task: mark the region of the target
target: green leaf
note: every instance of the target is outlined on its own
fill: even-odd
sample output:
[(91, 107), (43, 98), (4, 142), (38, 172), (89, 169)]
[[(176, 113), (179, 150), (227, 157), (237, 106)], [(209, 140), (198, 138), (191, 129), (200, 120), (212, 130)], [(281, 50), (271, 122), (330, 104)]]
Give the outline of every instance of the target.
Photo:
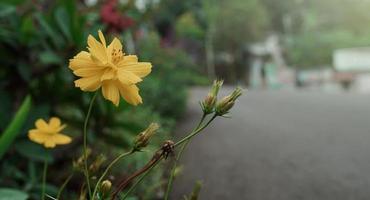
[(33, 20), (31, 16), (24, 16), (26, 17), (22, 17), (22, 19), (20, 29), (20, 34), (19, 38), (22, 42), (23, 43), (28, 44), (28, 43), (33, 37), (35, 30), (34, 23), (33, 25)]
[(30, 82), (31, 80), (31, 73), (30, 69), (31, 67), (24, 62), (20, 62), (16, 65), (17, 69), (17, 70), (21, 76), (23, 80), (27, 81), (25, 82)]
[(2, 3), (7, 4), (14, 5), (18, 5), (23, 3), (27, 0), (1, 0)]
[(49, 51), (45, 51), (47, 52), (42, 52), (39, 56), (40, 61), (44, 64), (48, 65), (49, 64), (60, 64), (62, 61), (59, 56), (54, 53), (55, 52)]
[(5, 130), (5, 129), (7, 125), (11, 120), (12, 115), (11, 110), (11, 105), (12, 99), (11, 101), (10, 95), (9, 93), (4, 91), (0, 91), (0, 126), (0, 130)]
[(0, 160), (4, 154), (12, 143), (13, 141), (20, 132), (21, 129), (23, 125), (26, 120), (31, 107), (31, 97), (27, 96), (16, 114), (12, 121), (5, 130), (0, 137)]
[(125, 199), (129, 200), (138, 200), (138, 198), (134, 196), (130, 196)]
[(21, 141), (15, 144), (15, 148), (18, 153), (32, 160), (42, 162), (46, 160), (49, 163), (53, 162), (53, 158), (51, 152), (45, 149), (42, 145), (34, 143), (30, 141), (24, 140), (25, 141)]
[(6, 17), (8, 15), (14, 14), (16, 10), (16, 7), (11, 5), (4, 4), (0, 4), (0, 17)]
[(73, 40), (72, 39), (70, 27), (70, 17), (67, 12), (65, 8), (63, 7), (58, 7), (55, 13), (55, 17), (56, 21), (64, 35), (68, 40), (69, 41)]
[(0, 200), (25, 200), (29, 198), (28, 194), (22, 191), (16, 189), (8, 188), (0, 188)]
[[(49, 183), (46, 183), (45, 188), (45, 193), (49, 195), (50, 196), (56, 196), (56, 195), (58, 192), (59, 188), (56, 186)], [(42, 189), (42, 183), (40, 182), (36, 184), (35, 184), (33, 188), (34, 192), (39, 191)], [(48, 198), (45, 199), (49, 200)]]
[(46, 20), (44, 16), (40, 13), (36, 13), (35, 16), (40, 25), (42, 30), (39, 30), (45, 32), (51, 39), (55, 47), (59, 48), (60, 47), (64, 44), (63, 43), (62, 39), (57, 33)]

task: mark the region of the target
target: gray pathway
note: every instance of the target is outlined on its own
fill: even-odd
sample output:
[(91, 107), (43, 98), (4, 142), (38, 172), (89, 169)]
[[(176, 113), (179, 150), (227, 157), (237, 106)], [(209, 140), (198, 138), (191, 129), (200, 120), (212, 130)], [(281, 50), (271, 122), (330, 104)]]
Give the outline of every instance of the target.
[[(365, 95), (343, 94), (326, 94), (309, 92), (267, 91), (251, 91), (242, 97), (232, 112), (232, 119), (219, 119), (201, 135), (194, 139), (183, 156), (184, 172), (175, 182), (174, 190), (171, 200), (182, 199), (183, 194), (189, 194), (196, 180), (203, 180), (204, 186), (199, 199), (206, 200), (244, 199), (250, 200), (370, 200), (370, 96)], [(206, 90), (198, 88), (191, 91), (191, 100), (187, 115), (177, 132), (181, 133), (192, 128), (200, 114), (197, 101), (205, 96)]]

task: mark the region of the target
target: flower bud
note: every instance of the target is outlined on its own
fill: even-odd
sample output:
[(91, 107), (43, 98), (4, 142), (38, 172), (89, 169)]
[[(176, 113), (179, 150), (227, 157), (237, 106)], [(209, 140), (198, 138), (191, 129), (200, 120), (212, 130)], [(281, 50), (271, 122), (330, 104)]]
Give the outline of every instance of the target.
[(213, 96), (217, 96), (217, 95), (219, 91), (219, 90), (223, 84), (223, 80), (215, 80), (213, 83), (213, 84), (212, 88), (210, 92)]
[(183, 170), (183, 166), (177, 166), (175, 169), (174, 173), (174, 177), (177, 177), (182, 174)]
[(134, 144), (134, 150), (138, 151), (147, 146), (149, 142), (149, 140), (156, 132), (159, 128), (159, 125), (156, 123), (151, 123), (148, 128), (139, 134), (136, 138)]
[(232, 93), (231, 95), (231, 99), (234, 101), (239, 97), (242, 95), (242, 89), (239, 87), (237, 87)]
[(209, 114), (213, 112), (215, 104), (216, 104), (216, 97), (213, 96), (209, 93), (203, 102), (201, 102), (201, 106), (203, 111), (205, 114)]
[[(73, 168), (78, 171), (84, 171), (84, 154), (82, 154), (77, 160), (73, 161)], [(89, 157), (90, 156), (92, 151), (90, 150), (92, 149), (88, 148), (86, 150), (86, 155), (88, 159)]]
[(239, 87), (237, 87), (231, 94), (225, 97), (217, 103), (216, 108), (216, 114), (220, 116), (222, 116), (228, 113), (229, 110), (234, 106), (236, 99), (242, 95), (242, 89)]
[(101, 153), (89, 167), (89, 171), (93, 173), (97, 172), (100, 168), (102, 164), (106, 161), (106, 157), (103, 155)]
[(213, 85), (210, 91), (203, 102), (201, 102), (201, 106), (203, 111), (205, 114), (209, 114), (213, 112), (214, 112), (214, 108), (216, 104), (217, 100), (217, 95), (221, 86), (222, 86), (223, 82), (222, 80), (215, 80), (213, 83)]
[(102, 195), (102, 196), (106, 196), (109, 195), (109, 194), (111, 190), (112, 185), (111, 181), (107, 180), (104, 180), (101, 184), (100, 191)]
[(202, 182), (198, 181), (197, 181), (194, 186), (193, 190), (190, 196), (189, 200), (198, 200), (199, 198), (199, 194), (202, 187)]

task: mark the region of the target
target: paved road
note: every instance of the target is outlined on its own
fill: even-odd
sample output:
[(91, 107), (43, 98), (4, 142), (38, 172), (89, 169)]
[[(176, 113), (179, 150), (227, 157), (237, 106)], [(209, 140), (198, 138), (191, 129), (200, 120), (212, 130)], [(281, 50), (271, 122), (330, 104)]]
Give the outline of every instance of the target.
[[(315, 200), (370, 200), (370, 96), (366, 95), (342, 94), (326, 94), (310, 92), (276, 91), (251, 91), (240, 99), (232, 113), (232, 119), (219, 119), (201, 135), (196, 138), (189, 146), (182, 160), (184, 167), (184, 174), (176, 179), (172, 200), (182, 199), (183, 194), (189, 194), (195, 180), (202, 180), (204, 184), (201, 194), (201, 200)], [(197, 101), (203, 97), (206, 91), (198, 88), (192, 91), (188, 114), (179, 128), (179, 133), (192, 128), (200, 114)]]

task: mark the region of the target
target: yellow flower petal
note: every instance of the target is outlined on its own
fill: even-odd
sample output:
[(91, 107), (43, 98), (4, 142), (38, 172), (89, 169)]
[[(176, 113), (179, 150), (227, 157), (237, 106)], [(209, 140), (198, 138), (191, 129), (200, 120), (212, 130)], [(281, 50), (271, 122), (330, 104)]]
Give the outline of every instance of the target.
[(107, 68), (104, 72), (100, 79), (101, 81), (114, 79), (114, 76), (115, 78), (117, 72), (116, 71), (116, 70), (111, 68)]
[(70, 69), (75, 70), (83, 68), (98, 67), (99, 67), (91, 58), (89, 53), (84, 51), (83, 51), (78, 54), (72, 59), (70, 59), (69, 66)]
[(105, 38), (101, 30), (98, 31), (99, 38), (102, 43), (104, 47), (106, 47), (106, 43)]
[(36, 128), (38, 129), (46, 132), (49, 131), (49, 125), (42, 119), (38, 119), (35, 123)]
[(60, 125), (61, 127), (61, 122), (59, 118), (55, 117), (52, 117), (49, 121), (49, 125), (51, 128), (55, 128), (55, 129), (59, 128)]
[(86, 51), (82, 51), (75, 56), (73, 57), (75, 58), (85, 60), (91, 60), (90, 55), (90, 53)]
[(115, 37), (111, 43), (107, 48), (108, 54), (111, 54), (114, 48), (116, 51), (122, 50), (122, 45), (120, 41)]
[(29, 139), (34, 142), (41, 144), (42, 144), (47, 140), (46, 133), (43, 132), (37, 129), (31, 129), (33, 130), (29, 130), (28, 135)]
[(138, 62), (140, 63), (129, 64), (125, 64), (121, 66), (121, 69), (123, 69), (130, 72), (134, 73), (137, 76), (141, 78), (142, 78), (148, 75), (151, 71), (152, 66), (151, 63), (147, 62)]
[(46, 142), (45, 140), (44, 146), (47, 148), (53, 148), (57, 145), (56, 144), (53, 140), (47, 140)]
[(121, 84), (120, 86), (119, 84), (119, 90), (122, 97), (129, 103), (136, 106), (137, 105), (141, 103), (142, 103), (142, 99), (139, 94), (139, 90), (137, 86), (135, 85), (125, 85)]
[(73, 71), (73, 72), (76, 76), (85, 77), (93, 76), (97, 74), (103, 73), (104, 68), (100, 67), (88, 67), (84, 68), (80, 68), (76, 70)]
[(70, 137), (63, 134), (56, 134), (52, 136), (52, 140), (53, 140), (55, 144), (68, 144), (73, 140)]
[(125, 66), (138, 63), (138, 59), (136, 55), (129, 55), (127, 56), (123, 56), (123, 58), (124, 59), (120, 60), (121, 61), (117, 63), (117, 66), (121, 68)]
[(119, 104), (120, 97), (118, 88), (117, 87), (115, 84), (115, 81), (105, 81), (102, 86), (102, 91), (104, 98), (111, 101), (114, 105), (118, 106)]
[(92, 56), (96, 57), (97, 59), (103, 63), (107, 63), (108, 61), (108, 59), (106, 51), (106, 47), (95, 39), (93, 36), (89, 35), (88, 38), (88, 48)]
[(142, 81), (142, 79), (138, 76), (131, 72), (123, 69), (119, 69), (118, 74), (117, 73), (119, 81), (123, 84), (128, 85), (135, 84)]
[(101, 75), (99, 74), (94, 76), (81, 78), (75, 81), (75, 86), (81, 88), (81, 90), (86, 91), (95, 91), (101, 87), (101, 80), (100, 82)]
[(138, 61), (138, 57), (135, 55), (127, 55), (126, 57), (125, 55), (123, 61), (126, 63), (137, 63)]
[(49, 128), (53, 130), (53, 132), (59, 132), (65, 128), (66, 126), (67, 125), (62, 125), (60, 119), (56, 117), (52, 117), (49, 121)]

